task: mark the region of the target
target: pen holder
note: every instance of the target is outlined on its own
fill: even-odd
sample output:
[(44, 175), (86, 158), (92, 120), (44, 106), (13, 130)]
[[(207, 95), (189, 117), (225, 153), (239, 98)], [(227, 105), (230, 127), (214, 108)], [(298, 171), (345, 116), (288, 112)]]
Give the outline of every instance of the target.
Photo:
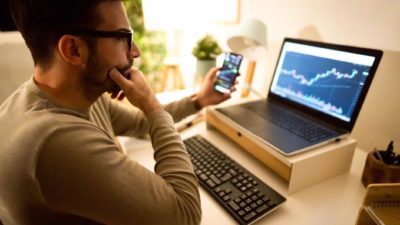
[[(396, 183), (400, 182), (400, 166), (396, 165), (389, 165), (382, 161), (383, 160), (379, 160), (374, 156), (374, 152), (370, 152), (367, 157), (364, 169), (362, 176), (362, 182), (365, 187), (372, 183)], [(385, 151), (380, 151), (381, 153)]]

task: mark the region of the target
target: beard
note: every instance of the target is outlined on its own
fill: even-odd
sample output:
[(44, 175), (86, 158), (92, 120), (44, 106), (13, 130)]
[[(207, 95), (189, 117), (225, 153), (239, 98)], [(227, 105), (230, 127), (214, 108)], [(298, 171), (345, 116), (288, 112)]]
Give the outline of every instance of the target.
[(88, 60), (86, 69), (81, 73), (82, 82), (84, 89), (85, 96), (89, 99), (94, 100), (98, 98), (102, 94), (105, 92), (114, 93), (119, 93), (122, 89), (110, 78), (109, 74), (112, 69), (115, 68), (126, 78), (129, 79), (130, 77), (130, 69), (133, 64), (133, 59), (125, 65), (119, 66), (115, 66), (107, 65), (101, 61), (95, 52), (90, 54)]

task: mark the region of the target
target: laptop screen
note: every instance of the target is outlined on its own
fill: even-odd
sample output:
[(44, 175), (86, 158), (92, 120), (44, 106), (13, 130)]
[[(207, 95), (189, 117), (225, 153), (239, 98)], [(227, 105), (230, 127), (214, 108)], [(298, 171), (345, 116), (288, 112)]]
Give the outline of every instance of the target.
[(271, 83), (270, 92), (288, 101), (292, 101), (296, 104), (313, 110), (346, 123), (352, 123), (357, 115), (376, 70), (382, 54), (380, 50), (375, 50), (315, 42), (286, 38), (283, 44), (279, 58), (276, 67), (274, 76)]

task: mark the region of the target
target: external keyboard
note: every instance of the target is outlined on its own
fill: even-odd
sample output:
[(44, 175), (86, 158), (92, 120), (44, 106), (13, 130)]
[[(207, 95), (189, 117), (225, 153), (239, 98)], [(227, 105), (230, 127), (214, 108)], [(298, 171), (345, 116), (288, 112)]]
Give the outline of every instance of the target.
[(199, 180), (200, 185), (226, 210), (227, 210), (240, 225), (245, 225), (250, 224), (267, 214), (279, 206), (287, 199), (267, 185), (213, 145), (199, 135), (197, 135), (184, 140), (185, 144), (194, 166), (195, 172)]

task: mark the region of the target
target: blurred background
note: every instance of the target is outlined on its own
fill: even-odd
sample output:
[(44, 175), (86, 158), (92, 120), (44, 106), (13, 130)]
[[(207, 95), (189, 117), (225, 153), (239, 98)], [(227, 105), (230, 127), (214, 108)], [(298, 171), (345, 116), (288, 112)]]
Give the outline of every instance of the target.
[[(265, 97), (284, 36), (364, 47), (384, 50), (384, 55), (351, 136), (358, 140), (358, 147), (367, 151), (377, 148), (385, 148), (390, 139), (395, 141), (395, 148), (400, 145), (400, 91), (400, 0), (327, 0), (323, 1), (313, 0), (292, 1), (288, 0), (275, 1), (271, 0), (171, 0), (166, 1), (154, 0), (124, 1), (131, 24), (136, 33), (135, 39), (142, 51), (142, 57), (137, 63), (148, 78), (155, 92), (171, 91), (179, 89), (194, 89), (200, 81), (197, 69), (199, 59), (192, 54), (194, 48), (198, 45), (198, 41), (208, 35), (218, 44), (222, 51), (232, 51), (227, 43), (228, 39), (235, 35), (242, 24), (249, 19), (256, 19), (262, 22), (266, 28), (265, 45), (261, 45), (264, 50), (253, 59), (246, 57), (242, 64), (238, 89), (243, 88), (244, 78), (251, 61), (256, 61), (257, 65), (253, 70), (252, 88)], [(20, 83), (31, 75), (33, 65), (28, 50), (24, 47), (22, 38), (13, 29), (11, 21), (8, 17), (8, 0), (0, 0), (0, 70), (2, 81), (0, 85), (0, 103)], [(215, 65), (222, 66), (223, 53), (215, 56)], [(233, 97), (237, 99), (241, 93), (237, 92)]]

